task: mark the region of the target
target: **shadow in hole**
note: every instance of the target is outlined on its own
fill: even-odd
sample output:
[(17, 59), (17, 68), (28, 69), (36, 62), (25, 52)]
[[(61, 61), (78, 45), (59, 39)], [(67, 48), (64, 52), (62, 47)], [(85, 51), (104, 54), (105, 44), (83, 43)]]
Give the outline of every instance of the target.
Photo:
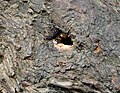
[(3, 61), (4, 56), (2, 55), (0, 55), (0, 65)]
[(67, 38), (63, 38), (61, 41), (61, 43), (63, 43), (65, 45), (73, 45), (73, 43), (70, 37), (65, 37)]

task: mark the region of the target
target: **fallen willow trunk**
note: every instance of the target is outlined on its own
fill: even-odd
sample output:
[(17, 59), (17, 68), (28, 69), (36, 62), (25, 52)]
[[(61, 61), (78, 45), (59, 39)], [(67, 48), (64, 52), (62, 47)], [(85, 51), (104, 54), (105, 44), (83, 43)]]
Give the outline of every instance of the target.
[(120, 91), (120, 0), (0, 0), (0, 93), (119, 93)]

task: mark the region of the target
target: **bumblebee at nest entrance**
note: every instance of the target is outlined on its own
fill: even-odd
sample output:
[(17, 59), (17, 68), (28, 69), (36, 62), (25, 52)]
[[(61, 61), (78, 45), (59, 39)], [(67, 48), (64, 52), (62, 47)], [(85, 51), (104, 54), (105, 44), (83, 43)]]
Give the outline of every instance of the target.
[(73, 40), (72, 42), (71, 38), (68, 33), (64, 33), (63, 32), (59, 33), (55, 39), (52, 41), (56, 41), (54, 43), (54, 47), (61, 51), (62, 49), (62, 51), (66, 51), (67, 49), (67, 51), (72, 49), (73, 47)]
[(68, 35), (64, 33), (60, 33), (56, 38), (55, 41), (56, 39), (57, 43), (61, 43), (65, 45), (73, 45), (73, 40), (72, 42), (71, 37), (68, 37)]
[(54, 40), (58, 43), (63, 43), (65, 45), (73, 45), (73, 41), (72, 41), (70, 36), (69, 35), (69, 30), (68, 33), (63, 32), (60, 28), (54, 27), (53, 26), (53, 30), (52, 28), (53, 32), (51, 36), (46, 36), (47, 41), (48, 40), (51, 40), (56, 39)]
[[(68, 51), (73, 49), (73, 42), (72, 41), (70, 42), (66, 41), (63, 39), (59, 42), (58, 43), (55, 39), (54, 41), (53, 39), (54, 47), (60, 51)], [(67, 39), (66, 37), (65, 39)], [(68, 38), (69, 38), (69, 37), (68, 36)], [(63, 42), (63, 40), (64, 40), (64, 41)]]
[(53, 40), (54, 45), (57, 49), (62, 50), (71, 50), (73, 46), (73, 42), (70, 35), (69, 34), (69, 30), (67, 33), (63, 32), (60, 28), (55, 27), (51, 30), (53, 30), (53, 34), (51, 36), (47, 36), (46, 39), (49, 40)]

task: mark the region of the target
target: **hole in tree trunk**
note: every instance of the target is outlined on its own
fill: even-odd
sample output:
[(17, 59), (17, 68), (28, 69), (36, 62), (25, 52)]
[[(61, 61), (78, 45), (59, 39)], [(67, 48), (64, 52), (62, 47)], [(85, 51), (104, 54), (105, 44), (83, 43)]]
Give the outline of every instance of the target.
[(0, 65), (3, 61), (4, 56), (2, 55), (0, 55)]
[(65, 45), (73, 45), (73, 43), (70, 37), (65, 37), (67, 38), (63, 38), (61, 41), (61, 43), (63, 43)]

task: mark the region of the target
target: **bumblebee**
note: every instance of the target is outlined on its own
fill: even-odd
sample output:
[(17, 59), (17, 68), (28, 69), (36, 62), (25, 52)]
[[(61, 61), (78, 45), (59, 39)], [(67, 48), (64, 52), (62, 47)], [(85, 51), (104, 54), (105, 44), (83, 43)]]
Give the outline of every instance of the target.
[(69, 35), (69, 30), (68, 33), (63, 32), (60, 28), (55, 27), (53, 30), (54, 30), (52, 35), (51, 36), (47, 36), (46, 38), (47, 40), (51, 40), (56, 39), (54, 40), (58, 43), (62, 43), (66, 45), (73, 45), (73, 43), (70, 36)]
[(68, 35), (68, 33), (61, 33), (56, 37), (55, 41), (56, 39), (57, 43), (62, 43), (66, 45), (73, 45), (73, 43), (71, 39)]

